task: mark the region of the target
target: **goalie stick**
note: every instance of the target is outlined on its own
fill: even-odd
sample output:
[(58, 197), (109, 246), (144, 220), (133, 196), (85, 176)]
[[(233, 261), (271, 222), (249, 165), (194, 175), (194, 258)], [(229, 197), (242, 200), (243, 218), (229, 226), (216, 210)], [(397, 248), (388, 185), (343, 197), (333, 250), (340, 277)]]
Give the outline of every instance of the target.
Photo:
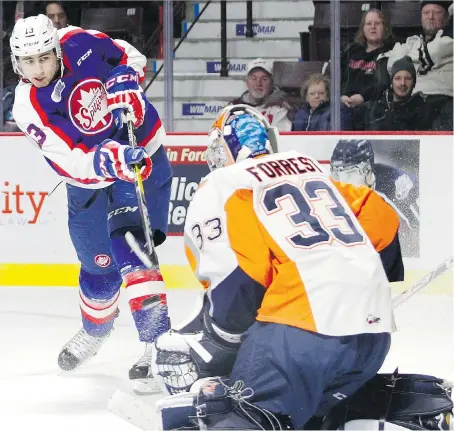
[(393, 309), (397, 308), (400, 305), (431, 282), (450, 268), (453, 264), (454, 260), (454, 256), (451, 257), (435, 268), (431, 272), (427, 274), (410, 287), (404, 291), (399, 294), (399, 295), (392, 299), (392, 305)]
[[(146, 251), (141, 247), (132, 233), (128, 231), (125, 235), (125, 239), (132, 250), (143, 263), (146, 267), (157, 269), (159, 265), (153, 242), (153, 232), (151, 228), (149, 215), (146, 203), (144, 188), (139, 166), (137, 164), (134, 166), (135, 180), (135, 187), (141, 221), (146, 243)], [(133, 148), (137, 148), (137, 143), (135, 135), (133, 122), (131, 114), (124, 113), (127, 125), (129, 145)]]

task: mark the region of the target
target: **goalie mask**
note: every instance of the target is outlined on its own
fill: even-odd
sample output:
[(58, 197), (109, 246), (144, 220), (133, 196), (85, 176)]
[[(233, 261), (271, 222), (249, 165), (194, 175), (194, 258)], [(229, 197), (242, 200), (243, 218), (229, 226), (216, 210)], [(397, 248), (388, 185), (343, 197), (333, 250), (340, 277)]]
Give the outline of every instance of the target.
[(247, 105), (234, 105), (224, 108), (209, 133), (209, 141), (206, 153), (207, 163), (211, 171), (223, 167), (227, 166), (246, 159), (277, 152), (277, 142), (279, 134), (277, 128), (271, 126), (267, 119), (255, 109)]
[(331, 161), (331, 175), (334, 180), (358, 186), (365, 185), (369, 187), (373, 187), (375, 183), (375, 175), (373, 171), (374, 161), (374, 153), (370, 141), (366, 140), (340, 140), (337, 144), (332, 154)]

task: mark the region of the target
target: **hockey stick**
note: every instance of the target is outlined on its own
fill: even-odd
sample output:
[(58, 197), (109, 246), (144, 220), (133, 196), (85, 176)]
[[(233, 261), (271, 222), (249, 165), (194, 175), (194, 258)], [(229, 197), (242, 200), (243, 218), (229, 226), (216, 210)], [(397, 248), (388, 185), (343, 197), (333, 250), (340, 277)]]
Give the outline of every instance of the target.
[(452, 266), (454, 262), (454, 256), (451, 257), (435, 268), (429, 273), (423, 277), (414, 284), (409, 288), (399, 294), (399, 295), (392, 299), (392, 305), (393, 309), (397, 308), (401, 304), (406, 301), (417, 292), (423, 288), (432, 281), (436, 278), (442, 274)]
[[(138, 164), (134, 165), (135, 181), (135, 187), (140, 215), (146, 243), (147, 251), (143, 250), (132, 233), (128, 231), (125, 235), (125, 239), (132, 250), (143, 263), (143, 264), (149, 268), (158, 268), (159, 265), (153, 242), (153, 232), (151, 228), (150, 220), (146, 203), (145, 195), (142, 177), (140, 171)], [(133, 148), (137, 148), (137, 143), (135, 135), (133, 122), (131, 114), (125, 112), (124, 116), (127, 124), (129, 145)]]

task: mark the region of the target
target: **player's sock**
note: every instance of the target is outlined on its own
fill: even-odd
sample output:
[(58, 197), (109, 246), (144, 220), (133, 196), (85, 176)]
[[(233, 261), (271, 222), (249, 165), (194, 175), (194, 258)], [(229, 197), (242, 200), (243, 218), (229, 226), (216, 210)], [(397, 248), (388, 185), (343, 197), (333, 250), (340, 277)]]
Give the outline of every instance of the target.
[(164, 292), (164, 283), (161, 275), (158, 270), (150, 269), (140, 269), (124, 275), (124, 279), (128, 301), (139, 335), (140, 341), (147, 342), (153, 342), (157, 336), (169, 329), (168, 320), (167, 298)]
[(159, 335), (168, 330), (170, 326), (168, 316), (167, 299), (165, 293), (157, 293), (163, 291), (164, 285), (159, 271), (150, 269), (144, 269), (124, 275), (124, 278), (130, 307), (139, 335), (139, 339), (146, 343), (144, 355), (133, 365), (129, 372), (130, 379), (142, 379), (151, 376), (151, 344)]
[(86, 296), (80, 288), (79, 295), (80, 293), (80, 306), (82, 317), (83, 327), (89, 336), (102, 337), (110, 333), (113, 327), (114, 321), (118, 314), (118, 303), (120, 292), (120, 290), (116, 293), (114, 297), (108, 300), (93, 300)]
[[(133, 366), (128, 374), (132, 380), (151, 377), (151, 356), (149, 352), (149, 345), (161, 334), (170, 328), (165, 290), (165, 285), (159, 268), (148, 269), (137, 256), (132, 252), (123, 235), (115, 234), (112, 238), (112, 252), (122, 275), (130, 308), (138, 333), (140, 341), (145, 343), (145, 353)], [(135, 237), (142, 247), (145, 241), (136, 232)]]

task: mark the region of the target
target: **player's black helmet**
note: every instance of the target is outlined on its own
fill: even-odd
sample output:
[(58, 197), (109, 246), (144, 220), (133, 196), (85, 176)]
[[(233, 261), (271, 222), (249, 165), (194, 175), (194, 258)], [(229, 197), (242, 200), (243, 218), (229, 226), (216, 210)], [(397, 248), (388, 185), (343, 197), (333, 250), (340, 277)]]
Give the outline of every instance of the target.
[(331, 159), (331, 167), (333, 168), (348, 169), (366, 162), (373, 166), (374, 162), (374, 153), (370, 140), (340, 140), (337, 144), (333, 152)]
[(331, 159), (331, 176), (336, 180), (353, 184), (358, 185), (362, 184), (372, 186), (375, 180), (373, 171), (374, 161), (374, 153), (370, 140), (340, 140), (337, 144), (333, 152)]

